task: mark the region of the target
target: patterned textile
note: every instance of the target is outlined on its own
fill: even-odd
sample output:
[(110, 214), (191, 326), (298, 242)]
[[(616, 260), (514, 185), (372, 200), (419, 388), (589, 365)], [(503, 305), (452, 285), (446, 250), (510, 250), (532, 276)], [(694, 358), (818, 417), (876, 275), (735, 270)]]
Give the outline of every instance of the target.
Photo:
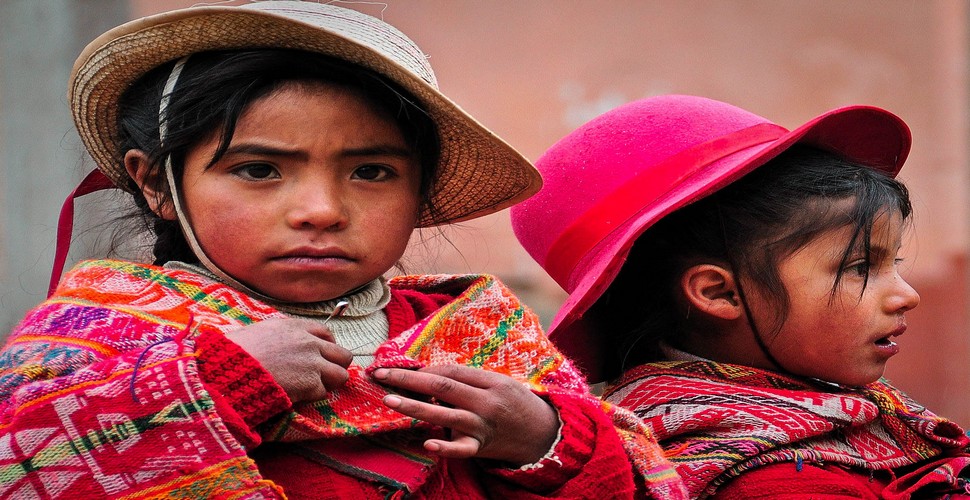
[(966, 448), (970, 442), (959, 425), (934, 415), (882, 380), (856, 390), (816, 381), (794, 378), (749, 367), (702, 361), (671, 361), (645, 364), (629, 371), (606, 391), (604, 399), (631, 410), (653, 429), (670, 459), (687, 484), (692, 496), (703, 498), (715, 492), (720, 485), (750, 469), (772, 463), (787, 462), (820, 464), (835, 463), (867, 470), (897, 469), (937, 461), (936, 465), (917, 478), (906, 476), (907, 485), (890, 485), (890, 490), (921, 487), (933, 482), (959, 487), (958, 473), (970, 464)]
[[(280, 498), (283, 493), (272, 483), (263, 479), (243, 448), (227, 430), (199, 378), (192, 338), (202, 332), (226, 332), (282, 313), (232, 289), (196, 274), (118, 261), (83, 262), (64, 277), (54, 296), (30, 312), (11, 336), (0, 358), (0, 497), (219, 498)], [(456, 300), (379, 348), (373, 369), (379, 366), (418, 367), (432, 364), (459, 363), (505, 373), (539, 391), (554, 390), (587, 395), (582, 376), (547, 341), (535, 317), (502, 285), (489, 276), (422, 276), (393, 279), (390, 286), (455, 294)], [(262, 440), (294, 443), (321, 460), (346, 472), (397, 485), (404, 493), (419, 486), (437, 459), (400, 438), (427, 426), (379, 404), (387, 390), (371, 381), (360, 367), (351, 366), (349, 383), (323, 401), (300, 405), (262, 426)], [(603, 408), (614, 417), (621, 437), (639, 472), (657, 498), (675, 498), (684, 488), (647, 429), (632, 415), (607, 404)], [(373, 460), (373, 455), (353, 451), (362, 443), (396, 457), (392, 460)]]

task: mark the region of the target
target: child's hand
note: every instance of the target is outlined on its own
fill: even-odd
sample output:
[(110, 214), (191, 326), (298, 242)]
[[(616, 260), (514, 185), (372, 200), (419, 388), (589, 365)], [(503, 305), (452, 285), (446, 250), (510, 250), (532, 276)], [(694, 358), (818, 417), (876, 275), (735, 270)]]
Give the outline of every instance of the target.
[(502, 374), (460, 365), (430, 366), (417, 371), (398, 369), (377, 369), (373, 375), (380, 382), (401, 389), (430, 396), (452, 407), (427, 403), (397, 395), (385, 396), (384, 403), (398, 412), (451, 430), (450, 440), (429, 439), (423, 444), (427, 450), (449, 458), (479, 457), (505, 461), (519, 466), (536, 462), (546, 454), (556, 439), (560, 423), (557, 412), (546, 402), (532, 392), (522, 383)]
[(343, 385), (349, 377), (347, 369), (353, 359), (350, 351), (336, 344), (329, 329), (317, 322), (301, 319), (268, 319), (229, 333), (225, 336), (240, 346), (262, 364), (284, 390), (292, 402), (321, 400), (331, 391)]

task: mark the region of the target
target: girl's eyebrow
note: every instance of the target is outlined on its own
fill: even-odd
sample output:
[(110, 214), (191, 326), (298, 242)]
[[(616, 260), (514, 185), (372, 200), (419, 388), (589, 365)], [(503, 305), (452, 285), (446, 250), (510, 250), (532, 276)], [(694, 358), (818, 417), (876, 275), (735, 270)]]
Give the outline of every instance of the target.
[(901, 245), (897, 245), (893, 247), (887, 245), (877, 244), (870, 244), (870, 256), (874, 261), (879, 260), (885, 257), (890, 255), (895, 256), (899, 251)]
[(256, 144), (248, 144), (244, 143), (240, 144), (230, 145), (225, 151), (224, 156), (237, 155), (275, 156), (288, 157), (307, 157), (306, 153), (295, 149), (286, 149), (277, 147), (267, 146)]
[[(305, 151), (297, 149), (289, 149), (278, 147), (244, 143), (229, 146), (223, 156), (237, 155), (245, 155), (289, 157), (305, 160), (309, 157)], [(388, 144), (345, 149), (340, 152), (340, 156), (349, 157), (388, 156), (409, 159), (413, 157), (412, 151), (408, 148)]]
[(391, 145), (380, 145), (368, 147), (347, 149), (342, 152), (342, 156), (358, 157), (367, 156), (388, 156), (399, 157), (403, 159), (409, 159), (413, 156), (413, 152), (408, 148)]

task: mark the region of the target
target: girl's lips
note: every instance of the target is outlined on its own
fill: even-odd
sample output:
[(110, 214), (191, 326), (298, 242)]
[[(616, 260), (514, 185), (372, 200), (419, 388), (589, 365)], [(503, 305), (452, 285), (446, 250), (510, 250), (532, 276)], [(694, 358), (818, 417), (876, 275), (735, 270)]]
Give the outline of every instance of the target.
[(316, 256), (297, 255), (293, 256), (290, 256), (278, 258), (273, 260), (288, 262), (319, 262), (324, 261), (337, 262), (341, 261), (348, 262), (351, 260), (349, 258), (337, 256)]
[(295, 268), (302, 271), (333, 271), (341, 269), (355, 261), (344, 252), (334, 249), (322, 249), (302, 248), (290, 251), (273, 258), (272, 260), (278, 264), (288, 268)]
[(348, 258), (339, 256), (316, 256), (294, 255), (273, 259), (276, 271), (285, 272), (308, 273), (339, 273), (349, 272), (354, 261)]
[(335, 259), (352, 260), (346, 253), (341, 250), (333, 248), (322, 248), (302, 247), (285, 252), (274, 258), (274, 260), (309, 259)]
[(906, 331), (907, 327), (908, 326), (904, 323), (900, 325), (887, 336), (888, 337), (897, 337), (901, 335)]
[(906, 331), (906, 325), (903, 324), (888, 334), (876, 340), (874, 343), (878, 351), (887, 357), (890, 357), (899, 353), (900, 349), (899, 345), (891, 339), (901, 335)]
[(887, 357), (890, 357), (894, 355), (899, 353), (900, 349), (899, 345), (893, 341), (888, 339), (890, 337), (885, 337), (874, 342), (878, 352)]

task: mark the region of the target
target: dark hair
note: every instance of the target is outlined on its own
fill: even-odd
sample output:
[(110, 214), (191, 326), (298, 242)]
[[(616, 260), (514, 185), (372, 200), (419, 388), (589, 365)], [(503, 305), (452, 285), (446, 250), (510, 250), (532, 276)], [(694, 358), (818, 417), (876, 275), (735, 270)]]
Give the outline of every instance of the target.
[[(164, 145), (159, 142), (159, 105), (163, 89), (176, 62), (168, 63), (154, 69), (135, 82), (121, 97), (119, 105), (119, 139), (122, 156), (130, 149), (144, 150), (158, 174), (150, 176), (158, 192), (168, 193), (162, 167), (165, 157), (171, 157), (174, 178), (181, 179), (186, 156), (190, 149), (217, 132), (222, 136), (212, 163), (223, 155), (231, 142), (238, 119), (251, 103), (291, 82), (323, 82), (346, 87), (361, 93), (367, 100), (394, 119), (409, 146), (417, 153), (421, 168), (420, 194), (423, 210), (434, 216), (433, 188), (437, 173), (439, 141), (435, 124), (412, 95), (396, 84), (372, 71), (341, 60), (309, 52), (280, 49), (256, 49), (250, 50), (201, 52), (188, 58), (166, 109), (167, 134)], [(192, 262), (196, 260), (176, 221), (163, 220), (152, 212), (134, 180), (128, 179), (128, 189), (134, 193), (137, 214), (155, 237), (153, 252), (156, 265), (176, 260)]]
[[(789, 296), (778, 274), (779, 262), (823, 232), (842, 227), (853, 227), (852, 237), (844, 250), (832, 292), (840, 285), (845, 266), (855, 250), (861, 248), (868, 259), (872, 229), (875, 220), (883, 213), (897, 213), (906, 221), (913, 211), (905, 185), (881, 172), (821, 150), (802, 145), (795, 145), (754, 171), (710, 196), (669, 214), (639, 237), (622, 269), (607, 291), (591, 309), (590, 313), (598, 331), (604, 332), (607, 352), (612, 356), (605, 365), (618, 370), (662, 358), (658, 348), (661, 341), (676, 345), (676, 339), (692, 321), (680, 299), (679, 279), (689, 267), (702, 263), (722, 265), (753, 283), (774, 301), (777, 314), (771, 333), (776, 333), (784, 322), (790, 306)], [(842, 202), (853, 203), (847, 210)]]

